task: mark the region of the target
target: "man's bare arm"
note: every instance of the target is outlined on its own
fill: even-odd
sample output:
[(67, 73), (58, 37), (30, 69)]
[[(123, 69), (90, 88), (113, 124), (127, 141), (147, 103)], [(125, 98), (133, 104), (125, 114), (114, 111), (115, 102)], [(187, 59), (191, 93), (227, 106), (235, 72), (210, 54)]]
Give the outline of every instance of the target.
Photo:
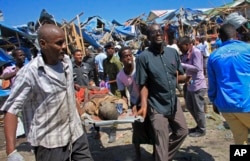
[(141, 107), (139, 111), (138, 110), (138, 115), (140, 115), (144, 118), (146, 117), (147, 113), (147, 109), (148, 103), (147, 105), (148, 95), (148, 89), (146, 85), (145, 85), (141, 87), (140, 90)]
[(16, 146), (16, 137), (17, 121), (17, 116), (13, 114), (7, 112), (5, 115), (4, 120), (4, 130), (6, 142), (6, 151), (7, 155), (8, 155), (15, 150)]

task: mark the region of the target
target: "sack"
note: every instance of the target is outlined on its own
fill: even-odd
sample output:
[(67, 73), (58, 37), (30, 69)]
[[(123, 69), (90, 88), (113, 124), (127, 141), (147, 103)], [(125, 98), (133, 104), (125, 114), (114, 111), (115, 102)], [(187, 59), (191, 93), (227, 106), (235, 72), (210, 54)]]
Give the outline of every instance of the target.
[(10, 83), (11, 85), (10, 80), (4, 80), (3, 78), (2, 83), (2, 89), (6, 89), (10, 88)]
[(103, 119), (107, 120), (116, 118), (117, 113), (119, 114), (116, 107), (117, 107), (117, 104), (120, 104), (122, 107), (122, 112), (126, 112), (128, 110), (128, 106), (126, 102), (122, 99), (115, 96), (106, 95), (105, 97), (95, 97), (84, 103), (82, 109), (87, 113), (91, 115), (94, 115), (99, 116)]
[(81, 87), (79, 91), (77, 91), (75, 95), (76, 95), (77, 100), (80, 102), (85, 102), (89, 100), (95, 96), (104, 96), (108, 94), (109, 92), (110, 91), (106, 88), (101, 88), (97, 87), (93, 88)]
[(232, 12), (234, 13), (229, 14), (225, 19), (224, 23), (227, 24), (225, 23), (229, 23), (231, 24), (237, 29), (245, 23), (247, 22), (247, 19), (241, 15), (237, 12)]

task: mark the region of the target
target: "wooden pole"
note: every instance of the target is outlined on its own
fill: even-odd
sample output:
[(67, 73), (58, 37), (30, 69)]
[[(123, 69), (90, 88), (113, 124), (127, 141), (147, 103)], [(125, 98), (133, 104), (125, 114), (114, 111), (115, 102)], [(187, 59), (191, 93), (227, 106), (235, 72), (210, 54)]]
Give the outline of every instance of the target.
[(21, 47), (21, 44), (19, 36), (17, 32), (16, 31), (16, 35), (18, 42), (19, 47)]
[(80, 20), (79, 15), (75, 16), (77, 17), (78, 24), (80, 35), (80, 39), (82, 47), (82, 52), (83, 50), (84, 55), (86, 55), (85, 50), (84, 41), (81, 28)]
[(68, 36), (66, 27), (64, 27), (63, 30), (64, 30), (66, 43), (67, 48), (67, 52), (69, 55), (73, 55), (72, 54), (69, 48), (69, 42), (68, 44), (69, 40), (68, 42)]

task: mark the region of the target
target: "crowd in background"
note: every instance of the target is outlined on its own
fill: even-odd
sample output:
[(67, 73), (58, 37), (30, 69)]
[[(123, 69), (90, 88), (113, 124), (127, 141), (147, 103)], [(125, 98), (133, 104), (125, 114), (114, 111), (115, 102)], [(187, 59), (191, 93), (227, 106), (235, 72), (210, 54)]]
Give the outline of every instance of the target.
[[(187, 36), (176, 38), (170, 33), (168, 33), (168, 42), (164, 42), (163, 37), (163, 29), (157, 24), (151, 24), (148, 28), (148, 37), (149, 45), (142, 51), (135, 51), (131, 48), (123, 45), (118, 42), (108, 42), (102, 47), (96, 49), (91, 46), (86, 47), (84, 51), (78, 49), (74, 50), (69, 63), (72, 63), (72, 74), (75, 90), (81, 87), (95, 86), (100, 87), (107, 84), (109, 89), (112, 94), (125, 100), (131, 108), (135, 115), (140, 115), (147, 119), (144, 123), (139, 125), (133, 124), (134, 131), (133, 142), (135, 145), (137, 159), (140, 160), (140, 153), (138, 149), (140, 144), (146, 143), (154, 145), (154, 157), (156, 161), (164, 160), (165, 158), (172, 159), (174, 155), (188, 134), (191, 137), (201, 137), (206, 135), (205, 100), (204, 97), (207, 93), (211, 101), (223, 115), (228, 122), (234, 136), (235, 143), (240, 144), (248, 144), (247, 139), (248, 132), (246, 132), (250, 127), (250, 123), (247, 119), (250, 108), (250, 100), (244, 94), (248, 95), (249, 85), (243, 82), (250, 79), (249, 67), (250, 53), (250, 34), (246, 33), (244, 36), (238, 37), (235, 29), (232, 25), (224, 24), (219, 31), (219, 40), (213, 42), (205, 36), (199, 36), (194, 40)], [(10, 52), (14, 60), (11, 66), (8, 64), (1, 64), (1, 74), (0, 78), (3, 80), (10, 80), (10, 85), (6, 88), (12, 88), (17, 72), (26, 65), (24, 60), (25, 56), (23, 49), (18, 48)], [(196, 126), (188, 129), (175, 91), (176, 87), (185, 99), (186, 108), (191, 114), (196, 123)], [(116, 127), (114, 126), (111, 131), (109, 142), (114, 142), (116, 135)], [(149, 133), (143, 139), (145, 128), (153, 128), (154, 134)], [(238, 59), (230, 60), (234, 55)], [(26, 126), (25, 132), (28, 134), (29, 130)], [(244, 130), (244, 136), (238, 132)], [(184, 84), (182, 89), (179, 83)], [(232, 92), (236, 93), (233, 98)], [(32, 118), (25, 118), (30, 121)], [(59, 66), (54, 69), (59, 70)], [(63, 80), (63, 75), (59, 75)], [(169, 132), (168, 124), (171, 129)], [(228, 97), (225, 98), (225, 92)], [(97, 126), (95, 129), (100, 130)], [(145, 126), (144, 130), (141, 126)]]

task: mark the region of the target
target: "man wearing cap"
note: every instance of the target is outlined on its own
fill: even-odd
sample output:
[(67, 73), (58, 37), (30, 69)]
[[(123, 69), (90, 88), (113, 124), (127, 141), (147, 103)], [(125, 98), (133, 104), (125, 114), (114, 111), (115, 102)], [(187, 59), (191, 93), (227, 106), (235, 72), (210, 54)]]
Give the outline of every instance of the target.
[[(116, 96), (120, 98), (121, 98), (121, 94), (119, 90), (118, 89), (116, 82), (116, 77), (119, 72), (122, 68), (122, 64), (118, 58), (114, 55), (115, 53), (115, 46), (114, 42), (109, 42), (104, 46), (107, 57), (103, 62), (104, 75), (104, 79), (101, 83), (105, 80), (109, 82), (110, 84), (110, 92)], [(111, 143), (115, 141), (116, 139), (116, 126), (111, 127), (108, 142)]]
[(118, 73), (122, 68), (122, 64), (117, 57), (114, 56), (115, 50), (115, 46), (114, 42), (109, 42), (104, 46), (107, 57), (103, 62), (104, 74), (104, 80), (102, 81), (109, 79), (110, 87), (110, 92), (116, 96), (121, 97), (121, 95), (118, 89), (116, 82), (116, 77)]

